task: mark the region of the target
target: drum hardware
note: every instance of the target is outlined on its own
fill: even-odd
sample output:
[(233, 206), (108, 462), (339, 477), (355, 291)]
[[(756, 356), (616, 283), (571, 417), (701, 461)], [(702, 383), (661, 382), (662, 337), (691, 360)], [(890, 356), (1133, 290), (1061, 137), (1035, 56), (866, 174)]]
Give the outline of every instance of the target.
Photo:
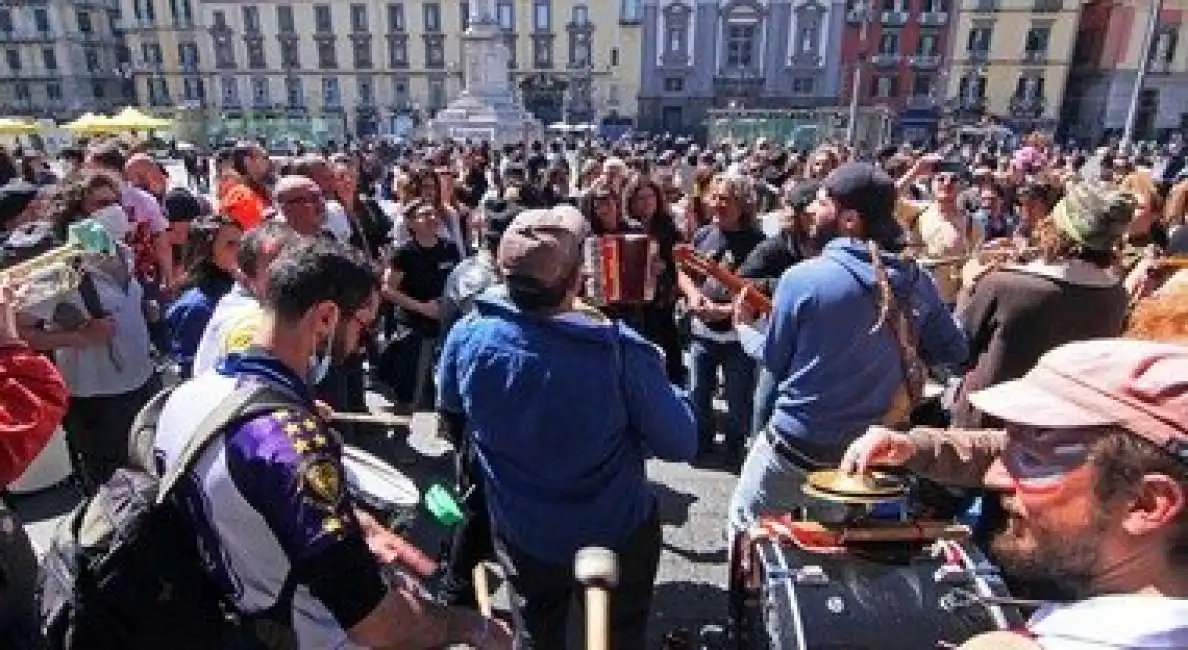
[(609, 650), (610, 614), (609, 592), (618, 584), (618, 562), (616, 554), (609, 549), (593, 547), (580, 549), (575, 559), (574, 573), (577, 580), (585, 587), (586, 639), (587, 650)]
[(342, 423), (369, 424), (388, 428), (407, 427), (412, 423), (412, 417), (383, 413), (379, 414), (335, 411), (329, 418), (329, 422)]
[(372, 454), (350, 446), (344, 446), (342, 459), (347, 490), (355, 501), (369, 511), (390, 530), (397, 531), (404, 530), (411, 526), (416, 516), (416, 507), (420, 500), (420, 494), (415, 484), (397, 469)]

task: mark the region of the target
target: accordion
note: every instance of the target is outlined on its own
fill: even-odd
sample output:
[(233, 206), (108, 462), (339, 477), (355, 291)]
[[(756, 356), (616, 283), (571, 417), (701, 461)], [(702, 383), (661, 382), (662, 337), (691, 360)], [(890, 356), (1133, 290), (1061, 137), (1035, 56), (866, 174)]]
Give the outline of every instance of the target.
[(613, 234), (587, 237), (583, 247), (583, 269), (586, 275), (585, 297), (598, 306), (651, 302), (655, 297), (659, 265), (658, 244), (645, 234)]

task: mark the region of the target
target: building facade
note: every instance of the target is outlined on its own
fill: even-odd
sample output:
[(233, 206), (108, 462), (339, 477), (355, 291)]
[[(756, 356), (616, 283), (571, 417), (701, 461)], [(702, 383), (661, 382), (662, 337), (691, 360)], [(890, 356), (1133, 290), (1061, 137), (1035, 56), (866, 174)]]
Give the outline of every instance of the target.
[[(193, 138), (254, 134), (273, 140), (297, 139), (321, 142), (379, 134), (407, 135), (464, 91), (461, 49), (470, 11), (468, 2), (426, 0), (346, 2), (155, 0), (121, 0), (136, 87), (142, 102), (179, 120), (179, 128)], [(497, 14), (511, 55), (510, 72), (526, 106), (545, 122), (590, 123), (633, 120), (637, 109), (633, 90), (638, 84), (639, 22), (621, 19), (633, 3), (561, 0), (495, 0)]]
[[(870, 118), (885, 116), (890, 133), (911, 141), (927, 141), (935, 132), (944, 98), (948, 74), (946, 56), (952, 19), (951, 12), (953, 0), (851, 0), (845, 11), (845, 26), (841, 47), (844, 64), (841, 94), (843, 103), (848, 104), (856, 89), (859, 106), (883, 110), (860, 113)], [(860, 75), (855, 89), (855, 74)]]
[(134, 94), (130, 84), (130, 63), (123, 42), (119, 0), (82, 0), (71, 2), (60, 0), (30, 1), (0, 5), (0, 48), (4, 55), (0, 76), (0, 114), (70, 119), (86, 111), (110, 111), (134, 101)]
[(1082, 0), (961, 0), (952, 40), (946, 105), (959, 122), (974, 122), (989, 116), (1020, 133), (1035, 129), (1055, 130), (1059, 119), (1073, 53)]
[(643, 0), (642, 78), (639, 89), (640, 125), (644, 130), (699, 135), (706, 133), (706, 118), (713, 109), (790, 109), (832, 106), (838, 103), (844, 0)]
[(1188, 131), (1188, 47), (1181, 47), (1188, 39), (1185, 22), (1188, 3), (1183, 0), (1164, 0), (1162, 10), (1155, 20), (1153, 38), (1147, 46), (1149, 27), (1152, 16), (1152, 3), (1129, 0), (1091, 0), (1084, 7), (1078, 29), (1078, 37), (1065, 105), (1064, 120), (1068, 135), (1094, 143), (1118, 137), (1124, 130), (1142, 57), (1147, 56), (1148, 64), (1135, 115), (1134, 137), (1138, 139), (1161, 138)]

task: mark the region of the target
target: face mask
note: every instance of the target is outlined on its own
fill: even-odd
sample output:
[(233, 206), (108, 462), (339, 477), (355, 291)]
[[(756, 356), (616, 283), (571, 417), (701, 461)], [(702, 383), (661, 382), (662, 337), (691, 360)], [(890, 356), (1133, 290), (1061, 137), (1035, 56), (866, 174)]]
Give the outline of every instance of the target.
[(117, 241), (123, 241), (130, 230), (130, 221), (128, 216), (120, 204), (113, 204), (100, 209), (90, 214), (90, 218), (103, 225), (113, 239)]
[(326, 376), (330, 367), (332, 352), (332, 348), (336, 331), (337, 323), (337, 316), (332, 324), (329, 335), (323, 348), (320, 359), (316, 354), (310, 357), (310, 368), (307, 379), (310, 386), (318, 385)]

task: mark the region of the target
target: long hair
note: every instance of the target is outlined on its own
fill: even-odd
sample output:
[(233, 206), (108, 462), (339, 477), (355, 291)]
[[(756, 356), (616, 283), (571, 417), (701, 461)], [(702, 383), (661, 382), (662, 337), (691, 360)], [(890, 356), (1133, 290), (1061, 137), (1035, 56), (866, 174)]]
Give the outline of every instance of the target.
[(235, 280), (232, 274), (218, 267), (214, 261), (214, 246), (219, 234), (223, 228), (242, 228), (239, 224), (231, 218), (221, 215), (216, 215), (197, 219), (191, 223), (189, 235), (183, 253), (183, 266), (185, 270), (187, 287), (196, 287), (223, 293), (230, 289)]
[(61, 188), (50, 200), (49, 219), (53, 224), (56, 236), (64, 240), (70, 225), (89, 216), (84, 207), (85, 200), (91, 191), (104, 187), (111, 189), (118, 195), (120, 191), (119, 182), (108, 173), (97, 171), (88, 171), (75, 178)]
[(722, 173), (715, 175), (709, 187), (715, 184), (722, 184), (728, 189), (730, 197), (738, 204), (740, 214), (739, 219), (740, 229), (755, 229), (757, 220), (757, 203), (753, 184), (749, 178), (739, 175)]

